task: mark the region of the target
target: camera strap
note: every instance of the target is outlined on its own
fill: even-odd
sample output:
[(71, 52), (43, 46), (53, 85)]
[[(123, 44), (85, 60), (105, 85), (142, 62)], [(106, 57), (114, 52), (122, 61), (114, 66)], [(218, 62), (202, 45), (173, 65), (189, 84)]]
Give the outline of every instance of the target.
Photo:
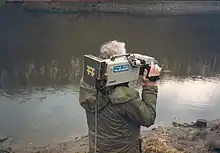
[[(98, 127), (98, 112), (105, 108), (110, 102), (109, 98), (108, 97), (109, 92), (110, 94), (110, 90), (106, 88), (103, 88), (98, 90), (97, 88), (96, 94), (96, 98), (95, 111), (95, 117), (94, 115), (95, 123), (95, 140), (94, 153), (97, 153), (97, 143)], [(99, 100), (100, 96), (105, 102), (105, 105), (100, 108), (99, 109), (99, 104), (100, 100), (99, 102), (100, 98)]]
[(97, 153), (97, 133), (98, 127), (97, 129), (98, 123), (98, 110), (99, 96), (99, 90), (97, 90), (96, 97), (95, 112), (95, 140), (94, 153)]

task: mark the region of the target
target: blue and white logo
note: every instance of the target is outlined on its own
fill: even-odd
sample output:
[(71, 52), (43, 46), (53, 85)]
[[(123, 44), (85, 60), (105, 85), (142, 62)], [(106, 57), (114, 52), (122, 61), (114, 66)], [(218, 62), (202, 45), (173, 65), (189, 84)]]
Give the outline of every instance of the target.
[(129, 71), (130, 67), (130, 65), (121, 65), (113, 67), (113, 72), (116, 73), (120, 72)]

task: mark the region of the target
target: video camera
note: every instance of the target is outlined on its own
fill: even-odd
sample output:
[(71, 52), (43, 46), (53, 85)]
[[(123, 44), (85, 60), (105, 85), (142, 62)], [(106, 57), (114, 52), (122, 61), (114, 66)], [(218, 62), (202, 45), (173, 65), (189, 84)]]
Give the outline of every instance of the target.
[[(144, 55), (132, 53), (127, 53), (129, 54), (125, 54), (115, 55), (113, 56), (109, 59), (102, 59), (93, 55), (84, 55), (84, 68), (83, 81), (93, 88), (95, 89), (99, 89), (102, 87), (108, 87), (124, 83), (133, 81), (138, 80), (139, 76), (144, 74), (144, 69), (147, 69), (149, 74), (150, 66), (151, 62), (152, 62), (159, 65), (159, 63), (152, 57)], [(156, 81), (160, 79), (160, 75), (156, 77), (153, 77), (147, 78), (152, 81)]]

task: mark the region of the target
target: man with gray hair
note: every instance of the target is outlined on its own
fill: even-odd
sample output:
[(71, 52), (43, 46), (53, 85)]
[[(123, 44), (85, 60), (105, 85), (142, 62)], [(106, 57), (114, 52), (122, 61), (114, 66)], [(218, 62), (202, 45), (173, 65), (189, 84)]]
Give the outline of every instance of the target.
[(113, 41), (111, 41), (106, 43), (102, 45), (100, 50), (101, 54), (100, 53), (100, 58), (107, 59), (114, 55), (122, 54), (126, 54), (125, 43), (123, 42), (119, 42), (115, 40)]
[[(145, 70), (143, 77), (142, 95), (140, 99), (139, 92), (129, 87), (128, 83), (116, 85), (112, 88), (111, 92), (107, 95), (103, 94), (99, 95), (98, 112), (97, 121), (98, 119), (97, 136), (97, 144), (95, 144), (95, 114), (96, 96), (96, 91), (92, 90), (85, 82), (81, 81), (80, 86), (80, 95), (79, 99), (81, 106), (85, 109), (86, 113), (88, 127), (89, 143), (89, 153), (94, 153), (95, 145), (97, 146), (97, 153), (138, 153), (139, 151), (140, 127), (142, 126), (149, 127), (154, 124), (156, 116), (156, 105), (158, 90), (157, 84), (146, 79), (147, 71)], [(125, 44), (124, 42), (119, 42), (114, 40), (106, 43), (101, 46), (101, 51), (100, 58), (107, 59), (113, 55), (124, 54), (126, 53)], [(152, 63), (151, 68), (148, 74), (148, 77), (159, 76), (161, 69), (159, 66)]]

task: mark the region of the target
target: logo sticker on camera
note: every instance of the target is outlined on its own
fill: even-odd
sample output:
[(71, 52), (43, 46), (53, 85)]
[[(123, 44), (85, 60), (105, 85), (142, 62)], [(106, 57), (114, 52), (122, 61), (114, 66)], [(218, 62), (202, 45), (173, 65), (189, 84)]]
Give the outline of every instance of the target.
[(130, 67), (130, 65), (121, 65), (113, 67), (113, 72), (116, 73), (120, 72), (129, 71)]
[(92, 76), (92, 78), (95, 74), (95, 69), (90, 66), (87, 66), (87, 71), (88, 75)]

